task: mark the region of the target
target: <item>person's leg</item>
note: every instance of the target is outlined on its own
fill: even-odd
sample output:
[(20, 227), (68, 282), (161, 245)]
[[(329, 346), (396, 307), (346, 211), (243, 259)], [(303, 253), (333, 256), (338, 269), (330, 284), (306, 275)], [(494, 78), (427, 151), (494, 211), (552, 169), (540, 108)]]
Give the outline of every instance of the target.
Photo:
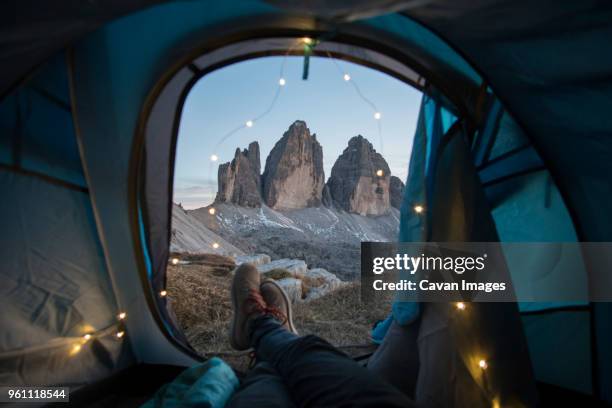
[(419, 320), (407, 326), (401, 326), (397, 322), (393, 321), (386, 334), (383, 341), (368, 361), (367, 369), (389, 382), (409, 397), (414, 398), (419, 370), (419, 352), (417, 342), (420, 324)]
[(290, 310), (283, 292), (276, 284), (270, 284), (261, 292), (254, 290), (259, 274), (255, 267), (240, 267), (236, 272), (232, 289), (234, 309), (236, 314), (232, 328), (232, 343), (246, 349), (247, 343), (254, 347), (258, 359), (269, 362), (277, 371), (289, 389), (292, 398), (297, 406), (354, 407), (411, 407), (415, 404), (398, 390), (361, 366), (327, 342), (316, 336), (300, 337), (290, 331), (286, 310)]
[(268, 363), (264, 362), (260, 362), (250, 371), (242, 382), (240, 387), (227, 404), (225, 408), (291, 408), (295, 407), (288, 390), (285, 384), (274, 368)]
[(272, 317), (262, 316), (253, 321), (251, 331), (251, 341), (259, 359), (270, 362), (284, 380), (297, 406), (370, 407), (411, 407), (415, 404), (406, 396), (376, 375), (358, 364), (346, 355), (321, 338), (314, 336), (299, 337), (285, 330), (279, 322)]

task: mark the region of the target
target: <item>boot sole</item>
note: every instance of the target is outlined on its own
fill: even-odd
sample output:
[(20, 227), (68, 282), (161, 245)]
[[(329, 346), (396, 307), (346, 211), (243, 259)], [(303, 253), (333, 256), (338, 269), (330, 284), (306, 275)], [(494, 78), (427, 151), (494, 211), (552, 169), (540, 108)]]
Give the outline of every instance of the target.
[(233, 348), (240, 351), (250, 349), (249, 345), (245, 346), (237, 344), (235, 339), (236, 337), (235, 333), (237, 324), (238, 310), (238, 306), (234, 286), (232, 283), (231, 292), (231, 296), (232, 306), (234, 311), (232, 319), (230, 326), (230, 343)]

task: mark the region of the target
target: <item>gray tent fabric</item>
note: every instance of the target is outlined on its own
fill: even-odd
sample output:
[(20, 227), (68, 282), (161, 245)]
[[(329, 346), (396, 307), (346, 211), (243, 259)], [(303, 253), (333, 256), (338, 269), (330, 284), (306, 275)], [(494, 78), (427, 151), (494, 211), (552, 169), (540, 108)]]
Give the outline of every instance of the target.
[[(0, 317), (0, 384), (75, 384), (102, 378), (129, 362), (129, 356), (121, 357), (125, 342), (115, 340), (117, 311), (111, 284), (97, 237), (91, 228), (93, 217), (87, 194), (63, 188), (29, 176), (0, 170), (0, 184), (5, 192), (0, 208), (4, 218), (2, 231), (11, 231), (11, 235), (2, 234), (0, 238), (0, 255), (4, 261), (0, 274), (3, 283), (0, 289), (0, 302), (2, 310)], [(91, 343), (96, 344), (80, 351), (83, 335), (95, 332)]]

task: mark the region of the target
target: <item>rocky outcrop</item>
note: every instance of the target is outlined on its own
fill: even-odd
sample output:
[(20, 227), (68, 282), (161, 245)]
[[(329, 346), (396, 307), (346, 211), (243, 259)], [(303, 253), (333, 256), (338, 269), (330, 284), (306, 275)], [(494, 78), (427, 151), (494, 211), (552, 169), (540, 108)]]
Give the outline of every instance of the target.
[(346, 282), (343, 281), (334, 274), (322, 268), (318, 268), (308, 269), (307, 265), (304, 261), (297, 259), (280, 259), (264, 264), (256, 265), (257, 269), (261, 273), (262, 279), (273, 279), (281, 286), (293, 304), (300, 301), (307, 302), (320, 298), (346, 285)]
[(211, 230), (199, 219), (193, 216), (192, 212), (186, 211), (174, 204), (172, 208), (172, 222), (170, 251), (178, 253), (190, 253), (194, 254), (213, 253), (231, 256), (244, 255), (243, 251), (227, 241), (219, 235)]
[(390, 187), (389, 191), (390, 199), (390, 205), (395, 208), (400, 209), (403, 198), (404, 189), (405, 185), (399, 178), (395, 176), (391, 176), (390, 181)]
[(236, 256), (235, 261), (236, 265), (240, 265), (245, 263), (249, 263), (255, 265), (255, 266), (262, 265), (272, 262), (270, 256), (266, 254), (255, 254), (253, 255), (244, 255)]
[(301, 301), (303, 296), (302, 293), (302, 282), (300, 279), (292, 278), (284, 278), (276, 281), (286, 294), (290, 302), (294, 304)]
[(371, 143), (362, 136), (358, 135), (350, 139), (347, 147), (339, 157), (332, 168), (331, 175), (327, 183), (333, 201), (336, 206), (346, 211), (366, 215), (380, 215), (388, 213), (390, 206), (390, 170), (388, 164), (380, 154), (375, 151)]
[(265, 170), (262, 177), (263, 191), (263, 200), (271, 208), (283, 210), (298, 209), (319, 206), (322, 200), (322, 193), (325, 183), (325, 178), (323, 168), (323, 156), (322, 147), (303, 121), (296, 121), (287, 130), (271, 151), (266, 161)]
[(240, 151), (240, 149), (236, 149), (234, 159), (230, 162), (220, 165), (218, 171), (218, 190), (215, 202), (225, 202), (247, 207), (261, 207), (260, 156), (259, 146), (257, 142), (252, 142), (247, 149)]
[(303, 260), (295, 259), (279, 259), (268, 263), (257, 266), (258, 271), (263, 274), (264, 274), (275, 269), (283, 269), (289, 271), (293, 275), (297, 275), (304, 274), (307, 270), (307, 264)]
[(304, 285), (307, 289), (306, 293), (302, 293), (303, 300), (308, 301), (317, 299), (344, 286), (345, 282), (341, 281), (336, 275), (322, 268), (315, 268), (307, 271), (304, 275), (302, 279), (308, 283)]

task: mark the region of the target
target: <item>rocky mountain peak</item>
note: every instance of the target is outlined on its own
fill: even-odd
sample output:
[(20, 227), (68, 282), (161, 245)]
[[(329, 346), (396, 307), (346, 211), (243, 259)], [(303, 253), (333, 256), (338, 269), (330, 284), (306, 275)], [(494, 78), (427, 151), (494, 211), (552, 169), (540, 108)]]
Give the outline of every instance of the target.
[(399, 178), (395, 176), (391, 176), (390, 183), (390, 188), (389, 192), (390, 196), (390, 205), (395, 208), (400, 209), (403, 198), (405, 185)]
[(214, 202), (226, 202), (248, 207), (257, 207), (261, 206), (261, 191), (260, 172), (261, 168), (260, 159), (260, 150), (257, 142), (251, 142), (247, 149), (241, 150), (237, 147), (233, 160), (229, 162), (221, 164), (218, 169), (218, 191)]
[(328, 188), (335, 205), (347, 211), (365, 215), (379, 215), (386, 214), (390, 207), (390, 168), (381, 154), (376, 151), (368, 140), (362, 136), (358, 135), (350, 139), (347, 147), (339, 157), (332, 168), (331, 175), (327, 183)]
[(289, 210), (317, 206), (321, 204), (322, 194), (325, 183), (325, 178), (323, 168), (323, 156), (322, 147), (316, 139), (316, 135), (311, 133), (304, 121), (298, 120), (292, 124), (275, 145), (268, 156), (262, 178), (263, 190), (263, 200), (270, 208)]

